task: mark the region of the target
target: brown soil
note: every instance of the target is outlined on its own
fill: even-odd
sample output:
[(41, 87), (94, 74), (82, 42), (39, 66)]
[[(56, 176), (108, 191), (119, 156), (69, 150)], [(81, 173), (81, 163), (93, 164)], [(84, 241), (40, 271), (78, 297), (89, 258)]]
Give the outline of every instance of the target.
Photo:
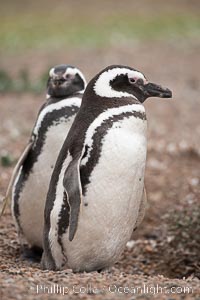
[[(200, 44), (194, 41), (189, 42), (185, 41), (176, 44), (167, 42), (146, 42), (125, 47), (114, 47), (107, 49), (78, 49), (62, 51), (56, 53), (28, 53), (20, 57), (17, 66), (14, 57), (10, 57), (4, 60), (4, 66), (10, 69), (14, 65), (16, 69), (24, 65), (31, 69), (34, 77), (48, 66), (64, 62), (78, 65), (86, 74), (88, 79), (98, 71), (108, 64), (119, 63), (136, 67), (145, 73), (149, 79), (167, 86), (173, 90), (173, 100), (166, 100), (152, 99), (145, 104), (149, 121), (148, 156), (145, 179), (148, 197), (148, 207), (145, 219), (140, 227), (133, 235), (134, 240), (124, 252), (119, 262), (109, 272), (84, 274), (74, 274), (69, 270), (58, 272), (41, 271), (39, 265), (22, 259), (20, 255), (19, 245), (14, 225), (8, 208), (0, 223), (1, 267), (0, 265), (1, 299), (57, 299), (57, 297), (88, 299), (93, 296), (97, 299), (122, 299), (126, 296), (131, 299), (199, 299), (200, 293), (200, 247), (199, 241), (200, 219), (200, 150), (199, 96), (200, 88), (200, 62), (199, 58)], [(36, 96), (29, 94), (6, 94), (0, 96), (0, 118), (1, 122), (0, 135), (0, 146), (1, 156), (6, 150), (14, 159), (18, 158), (29, 136), (37, 112), (44, 99), (44, 95)], [(133, 287), (145, 287), (152, 287), (158, 285), (168, 291), (172, 287), (180, 287), (175, 293), (159, 293), (153, 296), (150, 292), (133, 294)], [(37, 294), (37, 285), (46, 286), (46, 291), (49, 286), (54, 284), (65, 287), (66, 296), (60, 296), (53, 294)], [(0, 195), (4, 195), (13, 167), (1, 167), (0, 176)], [(180, 293), (182, 287), (191, 287), (194, 291), (189, 294)], [(129, 293), (120, 293), (120, 287), (129, 287)], [(118, 292), (114, 293), (115, 286), (119, 288)], [(73, 293), (73, 285), (77, 294)], [(79, 293), (82, 286), (83, 294)]]

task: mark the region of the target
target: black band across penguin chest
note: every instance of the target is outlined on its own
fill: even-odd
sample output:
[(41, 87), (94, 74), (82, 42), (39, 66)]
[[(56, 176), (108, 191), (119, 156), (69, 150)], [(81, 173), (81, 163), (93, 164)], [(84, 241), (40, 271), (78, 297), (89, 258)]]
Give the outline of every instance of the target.
[[(64, 106), (59, 109), (47, 112), (42, 121), (38, 130), (37, 137), (34, 133), (34, 129), (32, 136), (35, 140), (34, 144), (32, 148), (29, 152), (26, 159), (22, 165), (20, 175), (15, 186), (14, 195), (14, 213), (20, 227), (19, 217), (20, 213), (19, 206), (19, 200), (20, 194), (24, 186), (26, 181), (28, 180), (29, 176), (33, 169), (34, 164), (37, 162), (39, 157), (43, 150), (43, 147), (45, 143), (47, 131), (49, 130), (51, 126), (57, 126), (61, 121), (59, 120), (63, 119), (62, 122), (68, 119), (74, 115), (78, 112), (79, 106), (74, 105), (70, 106)], [(37, 121), (36, 124), (37, 127)]]
[(102, 149), (104, 138), (108, 132), (112, 127), (114, 124), (128, 118), (133, 117), (138, 118), (142, 120), (146, 120), (146, 116), (145, 113), (135, 111), (133, 112), (124, 112), (118, 115), (114, 115), (103, 121), (99, 127), (97, 127), (92, 138), (92, 146), (90, 147), (86, 144), (85, 148), (85, 152), (82, 158), (82, 161), (85, 157), (89, 156), (87, 163), (85, 165), (81, 165), (80, 170), (81, 183), (82, 185), (83, 196), (85, 196), (87, 191), (87, 187), (90, 182), (91, 174), (95, 167), (98, 163), (102, 152)]

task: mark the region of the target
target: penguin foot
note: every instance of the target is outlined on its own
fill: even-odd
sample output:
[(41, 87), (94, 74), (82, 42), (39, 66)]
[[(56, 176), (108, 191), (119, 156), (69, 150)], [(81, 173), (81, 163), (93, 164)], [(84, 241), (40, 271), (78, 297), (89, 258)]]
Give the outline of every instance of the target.
[(41, 259), (43, 251), (40, 247), (34, 246), (33, 245), (30, 249), (28, 246), (23, 246), (22, 250), (22, 254), (21, 255), (22, 259), (37, 263), (41, 261)]
[(45, 256), (45, 252), (43, 252), (41, 260), (40, 266), (42, 270), (51, 270), (56, 271), (57, 269), (55, 264), (53, 260), (51, 259), (46, 255)]
[(97, 272), (100, 273), (107, 273), (105, 274), (110, 273), (111, 273), (112, 269), (111, 271), (112, 267), (105, 267), (107, 268), (98, 269)]

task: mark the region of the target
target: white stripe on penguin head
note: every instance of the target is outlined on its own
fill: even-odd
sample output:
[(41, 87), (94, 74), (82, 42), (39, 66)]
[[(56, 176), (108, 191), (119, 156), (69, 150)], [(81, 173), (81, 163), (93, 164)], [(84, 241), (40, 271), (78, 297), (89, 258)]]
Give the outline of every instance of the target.
[(124, 97), (131, 97), (136, 99), (137, 98), (133, 95), (129, 93), (121, 91), (117, 91), (112, 88), (110, 84), (110, 82), (118, 76), (123, 75), (127, 75), (129, 79), (130, 78), (134, 78), (135, 77), (139, 79), (143, 79), (145, 82), (146, 80), (143, 74), (138, 71), (133, 70), (126, 68), (121, 68), (117, 67), (106, 71), (101, 74), (95, 83), (94, 88), (95, 93), (99, 96), (104, 97), (112, 98), (117, 97), (119, 98)]
[(85, 90), (87, 83), (84, 76), (80, 70), (76, 68), (68, 67), (67, 68), (64, 74), (63, 73), (63, 77), (67, 75), (67, 74), (72, 75), (76, 76), (74, 75), (78, 74), (80, 76), (84, 83), (84, 87), (83, 91)]

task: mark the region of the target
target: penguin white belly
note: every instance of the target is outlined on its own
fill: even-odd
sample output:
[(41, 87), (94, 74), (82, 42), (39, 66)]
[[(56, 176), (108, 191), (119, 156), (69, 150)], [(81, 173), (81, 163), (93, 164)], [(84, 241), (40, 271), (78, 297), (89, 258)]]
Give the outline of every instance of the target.
[(19, 196), (19, 219), (20, 225), (22, 229), (23, 238), (32, 246), (37, 246), (42, 247), (43, 234), (44, 214), (44, 210), (46, 198), (47, 193), (51, 176), (57, 157), (71, 125), (74, 118), (72, 117), (67, 123), (65, 118), (59, 124), (51, 126), (46, 133), (46, 135), (42, 150), (35, 163), (28, 178), (25, 182), (22, 190)]
[(83, 200), (78, 224), (78, 228), (73, 241), (69, 243), (68, 236), (68, 232), (64, 235), (62, 240), (67, 258), (67, 265), (75, 271), (90, 271), (107, 267), (115, 262), (119, 257), (131, 235), (138, 216), (139, 207), (142, 197), (144, 182), (144, 176), (146, 156), (146, 121), (131, 116), (130, 118), (114, 123), (113, 127), (106, 134), (103, 139), (102, 147), (98, 163), (94, 168), (91, 174), (86, 194)]

